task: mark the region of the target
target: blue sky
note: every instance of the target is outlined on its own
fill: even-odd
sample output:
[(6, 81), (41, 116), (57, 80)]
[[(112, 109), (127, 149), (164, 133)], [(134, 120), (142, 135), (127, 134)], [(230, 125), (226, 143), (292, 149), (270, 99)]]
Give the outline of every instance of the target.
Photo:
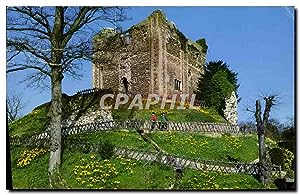
[[(238, 93), (242, 99), (238, 107), (239, 117), (239, 121), (253, 120), (253, 114), (245, 111), (245, 105), (254, 105), (256, 99), (261, 95), (261, 91), (265, 93), (278, 93), (280, 104), (271, 112), (271, 116), (278, 119), (283, 122), (294, 115), (294, 21), (285, 7), (132, 7), (127, 10), (127, 15), (133, 19), (122, 23), (124, 30), (146, 18), (153, 11), (157, 9), (163, 10), (169, 20), (174, 22), (179, 29), (183, 33), (192, 40), (196, 40), (200, 38), (205, 38), (209, 47), (207, 57), (207, 61), (216, 60), (222, 60), (228, 64), (232, 70), (238, 73), (238, 78), (240, 85)], [(26, 74), (25, 71), (11, 74), (7, 76), (7, 93), (21, 93), (26, 106), (22, 114), (28, 113), (36, 106), (50, 100), (50, 92), (48, 88), (43, 91), (27, 88), (25, 83), (19, 84)], [(92, 64), (86, 63), (84, 67), (84, 76), (82, 80), (76, 80), (66, 77), (63, 82), (63, 92), (71, 95), (79, 90), (92, 87)], [(290, 7), (289, 10), (294, 11)]]

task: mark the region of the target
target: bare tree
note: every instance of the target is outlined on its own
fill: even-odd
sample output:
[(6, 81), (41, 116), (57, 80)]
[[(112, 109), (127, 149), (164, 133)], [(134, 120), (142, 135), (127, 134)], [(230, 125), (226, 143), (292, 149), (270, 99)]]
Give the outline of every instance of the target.
[(6, 102), (6, 106), (7, 106), (6, 110), (8, 119), (8, 123), (10, 123), (14, 121), (19, 117), (20, 117), (20, 112), (25, 106), (25, 105), (22, 100), (21, 95), (17, 94), (12, 94), (14, 95), (8, 95)]
[(118, 21), (122, 21), (126, 19), (123, 8), (117, 7), (7, 7), (7, 73), (10, 73), (23, 70), (31, 70), (26, 80), (30, 85), (39, 87), (45, 85), (45, 78), (50, 78), (51, 95), (50, 122), (49, 132), (50, 134), (50, 157), (49, 162), (50, 184), (51, 185), (51, 178), (55, 173), (59, 173), (59, 167), (61, 163), (61, 137), (62, 103), (62, 81), (65, 74), (75, 78), (80, 78), (80, 71), (83, 60), (91, 60), (93, 56), (92, 36), (95, 34), (94, 28), (99, 31), (103, 22), (116, 25)]
[(254, 114), (254, 115), (256, 123), (256, 128), (258, 136), (259, 148), (259, 163), (261, 167), (260, 180), (264, 183), (268, 182), (269, 177), (267, 168), (265, 142), (265, 134), (271, 110), (275, 105), (276, 95), (271, 95), (263, 97), (263, 98), (265, 102), (264, 106), (264, 110), (262, 114), (262, 109), (261, 105), (260, 100), (256, 100), (255, 109), (256, 110), (252, 110), (248, 108), (247, 107), (247, 111), (255, 113)]

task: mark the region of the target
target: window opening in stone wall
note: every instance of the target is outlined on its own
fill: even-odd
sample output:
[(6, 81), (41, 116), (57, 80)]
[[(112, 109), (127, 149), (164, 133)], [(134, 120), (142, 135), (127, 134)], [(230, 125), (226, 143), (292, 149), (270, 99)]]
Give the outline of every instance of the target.
[(180, 81), (176, 79), (175, 80), (175, 90), (181, 90), (181, 81)]
[(188, 69), (188, 77), (191, 77), (191, 73), (192, 74), (190, 69), (189, 71)]
[(126, 77), (122, 77), (122, 81), (125, 93), (127, 94), (128, 93), (128, 89), (129, 83)]

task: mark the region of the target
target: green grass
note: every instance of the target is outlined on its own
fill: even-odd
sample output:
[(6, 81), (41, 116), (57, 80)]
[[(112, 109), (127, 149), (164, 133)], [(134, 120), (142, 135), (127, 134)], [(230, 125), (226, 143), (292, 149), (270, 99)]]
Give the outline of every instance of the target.
[[(171, 154), (185, 157), (198, 158), (205, 160), (227, 161), (231, 161), (230, 157), (235, 159), (240, 162), (251, 162), (258, 158), (258, 149), (256, 136), (219, 136), (215, 137), (197, 133), (169, 132), (157, 131), (149, 134), (149, 137), (157, 143), (162, 149)], [(72, 139), (78, 139), (94, 143), (98, 143), (105, 140), (118, 147), (125, 147), (142, 150), (151, 151), (155, 151), (154, 147), (150, 143), (146, 142), (134, 131), (123, 130), (119, 131), (99, 132), (74, 135), (71, 136)]]
[(253, 177), (249, 175), (241, 174), (232, 174), (219, 172), (215, 172), (199, 171), (191, 169), (186, 169), (184, 172), (185, 174), (179, 186), (180, 189), (185, 190), (230, 190), (235, 189), (233, 190), (244, 189), (254, 190), (257, 189), (262, 189), (265, 187), (260, 183)]
[[(149, 120), (152, 112), (154, 111), (157, 115), (159, 117), (162, 112), (165, 112), (169, 120), (169, 121), (182, 122), (211, 122), (226, 123), (226, 120), (222, 117), (215, 111), (212, 109), (194, 109), (196, 110), (188, 109), (179, 110), (175, 109), (161, 109), (157, 106), (151, 106), (149, 110), (138, 110), (135, 106), (132, 110), (128, 110), (129, 102), (125, 105), (120, 105), (118, 110), (112, 110), (112, 115), (115, 120), (126, 120), (130, 119)], [(46, 128), (49, 121), (49, 117), (48, 113), (50, 105), (50, 102), (38, 106), (30, 113), (15, 121), (9, 125), (9, 136), (18, 136), (34, 134), (43, 132)], [(64, 93), (62, 101), (63, 103), (63, 109), (62, 118), (63, 120), (69, 117), (73, 113), (77, 111), (79, 117), (91, 111), (99, 110), (99, 102), (101, 97), (106, 91), (100, 92), (93, 94), (68, 96)]]
[(12, 180), (13, 188), (16, 189), (45, 189), (49, 188), (48, 171), (48, 166), (49, 153), (43, 155), (38, 158), (33, 160), (30, 164), (26, 166), (21, 168), (17, 166), (17, 161), (20, 157), (23, 152), (26, 148), (21, 146), (15, 147), (15, 146), (11, 148), (11, 154), (12, 176)]
[(162, 109), (154, 108), (150, 110), (136, 110), (134, 114), (134, 119), (149, 120), (152, 113), (153, 112), (155, 112), (158, 117), (160, 116), (162, 112), (165, 112), (167, 117), (169, 121), (182, 122), (211, 122), (226, 123), (226, 120), (214, 111), (210, 109), (185, 109), (181, 110), (173, 109), (174, 110), (167, 109)]
[[(165, 112), (167, 112), (167, 116), (169, 120), (169, 121), (184, 122), (215, 122), (215, 119), (209, 114), (205, 113), (195, 110), (169, 110)], [(136, 119), (146, 120), (150, 120), (151, 113), (154, 111), (155, 113), (159, 113), (162, 111), (158, 110), (137, 110), (135, 116)]]
[[(9, 125), (9, 136), (16, 136), (29, 135), (43, 132), (46, 128), (50, 119), (48, 113), (50, 106), (50, 102), (48, 102), (38, 106), (30, 113), (15, 121)], [(67, 118), (76, 111), (78, 114), (77, 118), (82, 115), (91, 111), (99, 110), (99, 103), (101, 96), (109, 91), (100, 91), (93, 94), (78, 95), (70, 96), (63, 94), (62, 97), (63, 108), (62, 109), (62, 118), (63, 120)]]
[(163, 132), (160, 131), (149, 134), (150, 138), (154, 140), (162, 149), (171, 154), (176, 155), (184, 156), (194, 158), (198, 158), (206, 160), (229, 161), (228, 155), (238, 161), (243, 162), (250, 162), (258, 158), (258, 151), (257, 140), (255, 136), (242, 136), (238, 137), (228, 136), (221, 136), (217, 137), (207, 136), (197, 133), (171, 132)]
[(78, 139), (91, 142), (94, 143), (98, 143), (105, 140), (116, 146), (121, 147), (126, 147), (134, 149), (138, 149), (151, 151), (155, 151), (154, 147), (150, 144), (144, 141), (139, 134), (134, 131), (122, 130), (118, 131), (112, 131), (98, 132), (81, 134), (71, 135), (70, 138), (73, 139)]
[(17, 136), (28, 135), (36, 133), (39, 133), (45, 130), (46, 125), (48, 120), (47, 114), (48, 110), (48, 107), (46, 106), (42, 106), (38, 109), (34, 110), (30, 113), (19, 119), (15, 121), (11, 124), (9, 126), (9, 135), (12, 136)]
[[(101, 159), (98, 154), (85, 154), (68, 150), (65, 150), (62, 159), (61, 175), (65, 183), (65, 187), (71, 189), (137, 189), (148, 190), (167, 189), (174, 183), (174, 172), (173, 168), (155, 163), (150, 163), (146, 165), (146, 161), (139, 161), (120, 158), (119, 157), (106, 160)], [(238, 174), (229, 174), (210, 172), (206, 172), (189, 169), (184, 169), (183, 178), (178, 188), (182, 190), (205, 189), (215, 188), (213, 189), (257, 189), (262, 188), (261, 184), (252, 177), (248, 175)], [(16, 162), (25, 149), (24, 147), (13, 147), (11, 152), (12, 156), (12, 165), (13, 185), (14, 189), (49, 189), (49, 183), (47, 173), (49, 153), (44, 154), (36, 158), (28, 165), (21, 168), (16, 166)]]
[[(156, 105), (150, 106), (150, 109), (146, 109), (140, 110), (135, 107), (132, 109), (126, 109), (129, 107), (129, 103), (128, 103), (124, 105), (120, 105), (118, 109), (114, 109), (112, 112), (113, 118), (117, 120), (126, 120), (131, 119), (146, 120), (150, 120), (150, 117), (153, 111), (159, 117), (163, 111), (167, 116), (170, 121), (181, 122), (210, 122), (227, 123), (227, 121), (214, 110), (212, 109), (203, 108), (193, 109), (184, 109), (178, 110), (176, 109), (178, 105), (175, 106), (175, 109), (169, 109), (169, 104), (164, 108), (166, 109), (160, 109), (160, 102)], [(144, 99), (143, 104), (143, 108), (145, 108), (146, 103)]]

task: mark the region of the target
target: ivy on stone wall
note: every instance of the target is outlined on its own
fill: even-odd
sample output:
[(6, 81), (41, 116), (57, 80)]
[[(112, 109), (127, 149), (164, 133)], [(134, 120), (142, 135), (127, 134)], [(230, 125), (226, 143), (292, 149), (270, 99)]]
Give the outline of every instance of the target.
[(200, 39), (195, 42), (202, 47), (202, 53), (203, 51), (206, 55), (208, 48), (208, 47), (206, 43), (206, 40), (203, 38)]

